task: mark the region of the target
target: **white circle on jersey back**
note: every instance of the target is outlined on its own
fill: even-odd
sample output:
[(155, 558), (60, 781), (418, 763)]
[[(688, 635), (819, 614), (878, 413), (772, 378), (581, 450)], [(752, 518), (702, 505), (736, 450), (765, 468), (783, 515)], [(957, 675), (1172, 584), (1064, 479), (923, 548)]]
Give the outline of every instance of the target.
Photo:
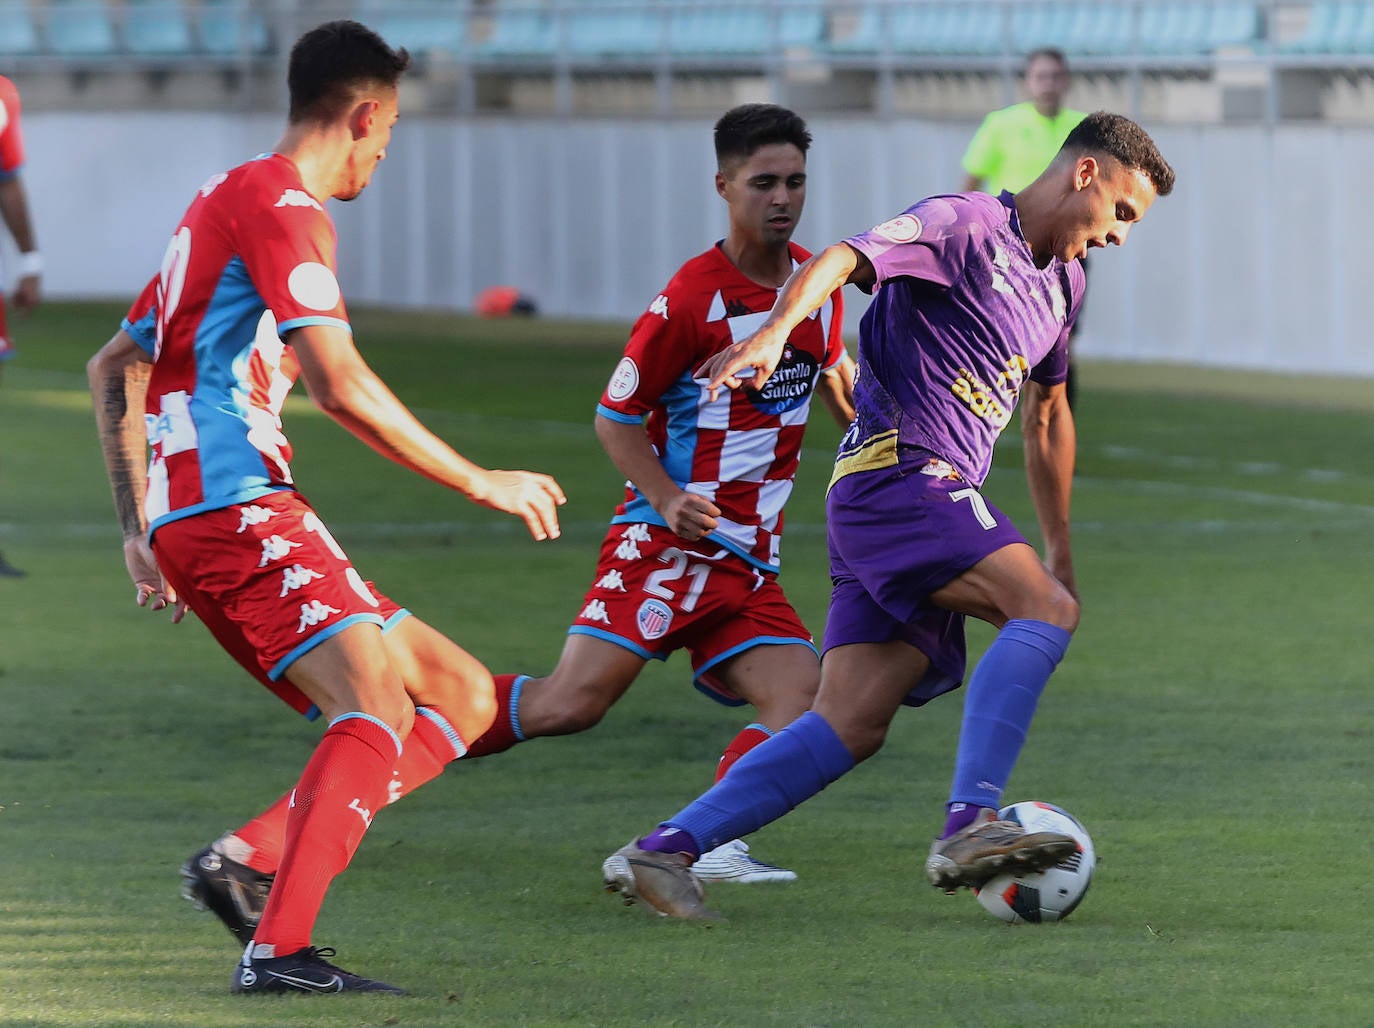
[(639, 372), (636, 364), (632, 358), (626, 356), (621, 359), (613, 373), (607, 388), (607, 396), (612, 400), (617, 402), (625, 400), (634, 394), (639, 384)]
[(912, 242), (919, 238), (923, 228), (921, 221), (916, 216), (909, 214), (902, 214), (879, 225), (872, 229), (874, 233), (894, 243), (907, 243)]
[(292, 298), (303, 306), (316, 311), (332, 311), (339, 303), (341, 292), (335, 274), (326, 266), (317, 262), (305, 262), (296, 266), (289, 275), (287, 285)]

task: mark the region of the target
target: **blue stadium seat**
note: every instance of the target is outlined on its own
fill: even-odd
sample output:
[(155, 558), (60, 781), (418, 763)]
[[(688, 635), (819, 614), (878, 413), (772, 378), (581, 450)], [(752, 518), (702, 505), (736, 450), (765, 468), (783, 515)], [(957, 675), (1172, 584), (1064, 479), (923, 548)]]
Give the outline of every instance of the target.
[(1198, 3), (1176, 3), (1151, 4), (1141, 10), (1138, 41), (1141, 53), (1157, 55), (1191, 56), (1203, 53), (1207, 48), (1205, 43), (1211, 11), (1209, 7)]
[(1342, 2), (1319, 2), (1312, 5), (1307, 28), (1301, 36), (1280, 48), (1286, 51), (1317, 54), (1346, 52), (1354, 36), (1363, 11), (1369, 4)]
[(147, 56), (168, 56), (189, 55), (193, 49), (192, 34), (184, 5), (178, 0), (126, 0), (123, 23), (123, 36), (126, 49), (131, 53)]
[(375, 0), (362, 6), (359, 17), (393, 46), (404, 47), (417, 56), (435, 53), (456, 56), (463, 52), (467, 37), (466, 6), (454, 0), (406, 0), (400, 3), (393, 0)]
[(50, 0), (46, 10), (46, 26), (48, 43), (52, 52), (65, 57), (112, 57), (118, 48), (110, 13), (104, 4), (87, 0)]
[(200, 0), (198, 27), (201, 48), (206, 52), (221, 57), (265, 54), (271, 49), (271, 37), (264, 19), (247, 0)]
[(658, 53), (667, 42), (666, 34), (668, 25), (666, 5), (652, 0), (582, 0), (566, 11), (567, 27), (566, 37), (568, 50), (576, 57), (642, 57)]
[(769, 11), (761, 7), (736, 4), (715, 4), (697, 3), (686, 5), (676, 3), (669, 18), (668, 38), (671, 52), (684, 55), (761, 55), (771, 51), (773, 44), (773, 28)]
[[(1211, 18), (1205, 33), (1206, 49), (1210, 51), (1225, 47), (1251, 45), (1259, 41), (1262, 31), (1260, 12), (1253, 3), (1215, 3), (1211, 8)], [(1374, 10), (1370, 5), (1365, 5), (1368, 10)]]
[(39, 37), (27, 4), (10, 2), (0, 6), (0, 55), (11, 56), (24, 56), (37, 54), (40, 48)]
[(490, 27), (486, 38), (474, 44), (473, 50), (478, 56), (498, 58), (549, 57), (555, 53), (558, 41), (556, 27), (545, 0), (503, 0), (489, 11)]

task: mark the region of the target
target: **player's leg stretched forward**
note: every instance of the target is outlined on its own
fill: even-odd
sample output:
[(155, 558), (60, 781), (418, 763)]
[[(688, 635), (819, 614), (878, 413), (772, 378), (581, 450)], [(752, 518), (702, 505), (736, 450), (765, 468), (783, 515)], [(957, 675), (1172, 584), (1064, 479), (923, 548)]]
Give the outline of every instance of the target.
[[(449, 762), (466, 750), (465, 740), (480, 736), (495, 715), (490, 675), (478, 661), (451, 640), (417, 618), (404, 616), (382, 637), (385, 660), (400, 682), (403, 695), (415, 710), (400, 756), (390, 771), (381, 802), (372, 811), (399, 798), (437, 776)], [(243, 945), (253, 939), (282, 861), (294, 788), (263, 812), (191, 858), (182, 869), (186, 896), (215, 913)], [(296, 664), (290, 672), (303, 673)]]
[[(587, 634), (570, 633), (555, 670), (543, 678), (508, 674), (495, 677), (498, 712), (491, 729), (469, 748), (467, 758), (499, 753), (529, 739), (582, 732), (596, 725), (629, 688), (648, 660), (615, 642)], [(754, 646), (710, 669), (728, 692), (754, 705), (758, 717), (730, 741), (716, 766), (716, 781), (725, 775), (738, 758), (805, 711), (819, 678), (815, 655), (809, 647), (789, 645)], [(704, 880), (752, 883), (795, 880), (795, 872), (756, 860), (740, 840), (731, 838), (701, 854), (692, 871)]]
[[(1050, 832), (1031, 836), (994, 818), (1001, 794), (1023, 744), (1041, 692), (1062, 656), (1077, 622), (1077, 601), (1048, 573), (1029, 545), (1015, 544), (995, 551), (931, 597), (940, 607), (986, 620), (1002, 629), (969, 680), (945, 828), (932, 847), (925, 869), (932, 884), (947, 890), (979, 884), (1005, 869), (1043, 869), (1074, 849), (1073, 839)], [(782, 816), (878, 750), (900, 703), (929, 671), (929, 659), (915, 647), (898, 641), (835, 646), (823, 656), (820, 692), (810, 712), (736, 763), (733, 773), (652, 832), (609, 857), (603, 867), (607, 888), (677, 917), (714, 917), (683, 872), (697, 850), (719, 838), (746, 835)]]

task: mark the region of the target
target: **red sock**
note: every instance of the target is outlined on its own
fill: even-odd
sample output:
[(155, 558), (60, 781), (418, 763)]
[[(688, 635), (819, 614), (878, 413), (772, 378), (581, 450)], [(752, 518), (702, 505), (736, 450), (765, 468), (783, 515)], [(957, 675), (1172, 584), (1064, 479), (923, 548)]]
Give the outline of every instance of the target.
[(733, 765), (747, 752), (770, 737), (772, 733), (759, 724), (751, 724), (741, 731), (729, 745), (718, 762), (714, 781), (719, 782)]
[[(313, 926), (331, 881), (346, 867), (377, 811), (385, 805), (391, 772), (398, 760), (398, 737), (388, 726), (368, 716), (355, 714), (336, 719), (322, 738), (298, 782), (287, 818), (282, 860), (254, 940), (256, 952), (263, 956), (291, 954), (310, 944)], [(265, 953), (256, 947), (274, 947)]]
[[(448, 721), (431, 707), (418, 707), (413, 729), (393, 770), (388, 787), (387, 804), (393, 803), (438, 776), (449, 762), (462, 755), (463, 743)], [(218, 842), (217, 847), (229, 858), (266, 874), (276, 873), (280, 862), (291, 795), (290, 791), (264, 812)]]
[(518, 729), (518, 704), (519, 692), (517, 682), (522, 683), (529, 676), (508, 674), (494, 676), (497, 714), (492, 726), (479, 738), (469, 745), (466, 756), (470, 758), (484, 756), (505, 751), (525, 739)]

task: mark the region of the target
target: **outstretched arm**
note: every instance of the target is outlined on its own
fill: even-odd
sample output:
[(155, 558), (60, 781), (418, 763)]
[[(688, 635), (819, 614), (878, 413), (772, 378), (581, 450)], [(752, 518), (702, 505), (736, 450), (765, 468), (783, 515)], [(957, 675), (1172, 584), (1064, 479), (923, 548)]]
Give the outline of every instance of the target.
[(1071, 593), (1077, 595), (1070, 540), (1070, 501), (1076, 446), (1076, 433), (1064, 383), (1048, 386), (1028, 380), (1022, 399), (1022, 424), (1026, 468), (1030, 492), (1045, 543), (1045, 560), (1050, 570)]
[(146, 393), (151, 370), (149, 358), (128, 333), (121, 329), (89, 360), (87, 368), (101, 448), (122, 533), (126, 567), (136, 587), (136, 603), (156, 611), (172, 605), (172, 623), (180, 622), (188, 609), (162, 577), (148, 541), (144, 502), (146, 491)]
[(775, 370), (792, 329), (813, 311), (820, 307), (831, 294), (847, 283), (870, 285), (876, 280), (876, 274), (868, 258), (842, 241), (810, 258), (796, 269), (784, 285), (767, 319), (751, 336), (721, 351), (696, 370), (696, 378), (709, 377), (707, 388), (713, 401), (722, 387), (737, 388), (743, 380), (750, 380), (757, 387), (761, 387)]
[(551, 476), (523, 471), (488, 470), (473, 464), (428, 430), (365, 363), (346, 331), (331, 325), (309, 325), (290, 331), (288, 339), (301, 363), (302, 377), (313, 403), (351, 433), (384, 456), (484, 506), (510, 513), (522, 518), (534, 539), (557, 538), (560, 533), (556, 508), (566, 501), (562, 490)]

